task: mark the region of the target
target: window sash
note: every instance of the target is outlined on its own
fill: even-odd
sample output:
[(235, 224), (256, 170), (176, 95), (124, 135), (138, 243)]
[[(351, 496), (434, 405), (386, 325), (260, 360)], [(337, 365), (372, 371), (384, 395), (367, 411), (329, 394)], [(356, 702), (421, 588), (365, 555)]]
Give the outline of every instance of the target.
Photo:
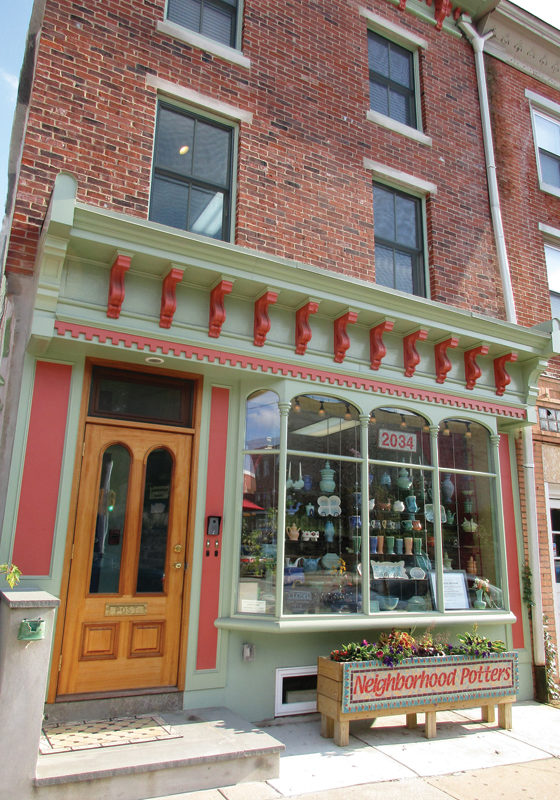
[[(237, 30), (237, 0), (168, 0), (167, 17), (170, 21), (213, 39), (227, 46), (235, 47)], [(225, 26), (218, 25), (219, 17), (215, 15), (221, 16)]]
[[(392, 252), (393, 274), (392, 282), (381, 283), (376, 274), (376, 282), (399, 290), (397, 272), (399, 265), (399, 255), (410, 259), (410, 289), (399, 289), (420, 296), (425, 296), (424, 253), (424, 247), (422, 231), (422, 211), (420, 199), (374, 182), (374, 233), (376, 256), (380, 255), (381, 247)], [(375, 191), (376, 187), (391, 195), (393, 200), (391, 209), (384, 208), (386, 215), (390, 216), (395, 234), (395, 238), (380, 235), (375, 225)], [(398, 198), (403, 198), (414, 203), (414, 218), (408, 222), (413, 225), (417, 246), (413, 247), (398, 240), (399, 214), (397, 203)], [(382, 212), (378, 204), (378, 213)]]
[[(416, 101), (416, 91), (414, 69), (414, 54), (406, 49), (371, 31), (368, 34), (369, 39), (385, 47), (387, 52), (387, 76), (376, 68), (375, 61), (370, 51), (369, 60), (370, 105), (373, 110), (411, 127), (417, 128)], [(391, 53), (406, 57), (408, 64), (408, 85), (395, 78), (391, 63)], [(395, 100), (400, 97), (404, 103), (404, 120), (395, 105)], [(376, 97), (376, 89), (377, 95), (385, 99), (385, 104), (381, 103)]]
[[(161, 102), (158, 109), (158, 120), (156, 124), (153, 171), (149, 218), (154, 221), (191, 232), (198, 233), (222, 240), (229, 240), (233, 144), (233, 130), (229, 127)], [(158, 136), (161, 130), (160, 126), (161, 112), (169, 112), (195, 122), (191, 140), (190, 168), (180, 172), (169, 166), (161, 166), (162, 156), (158, 154)], [(204, 130), (209, 127), (224, 131), (228, 134), (224, 141), (227, 145), (227, 151), (220, 154), (225, 161), (225, 181), (206, 179), (200, 173), (197, 155), (203, 146)], [(194, 218), (196, 198), (200, 199), (204, 193), (213, 195), (202, 210)], [(170, 192), (175, 192), (175, 198), (172, 202), (171, 214), (165, 213), (164, 193), (166, 189)], [(219, 211), (221, 219), (218, 225), (217, 217)]]

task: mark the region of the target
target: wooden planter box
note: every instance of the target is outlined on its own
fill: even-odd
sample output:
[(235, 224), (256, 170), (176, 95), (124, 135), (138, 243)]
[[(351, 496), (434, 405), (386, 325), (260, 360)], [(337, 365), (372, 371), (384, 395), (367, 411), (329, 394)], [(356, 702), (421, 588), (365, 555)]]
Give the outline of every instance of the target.
[(378, 661), (356, 662), (336, 662), (324, 657), (318, 658), (317, 708), (321, 715), (321, 736), (332, 738), (338, 746), (348, 745), (350, 721), (406, 713), (407, 727), (412, 728), (417, 726), (417, 713), (425, 713), (425, 736), (432, 739), (436, 734), (436, 711), (482, 707), (482, 721), (495, 722), (495, 705), (498, 705), (498, 726), (510, 730), (512, 725), (511, 708), (516, 698), (518, 683), (517, 652), (507, 652), (480, 659), (463, 656), (450, 656), (408, 659), (393, 667), (382, 666)]

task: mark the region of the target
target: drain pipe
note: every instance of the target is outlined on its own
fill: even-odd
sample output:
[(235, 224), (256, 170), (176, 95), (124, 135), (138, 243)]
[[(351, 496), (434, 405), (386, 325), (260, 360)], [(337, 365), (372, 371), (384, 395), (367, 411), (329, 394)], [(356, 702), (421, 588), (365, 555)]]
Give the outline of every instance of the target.
[[(484, 56), (484, 44), (494, 33), (490, 31), (485, 35), (480, 35), (472, 24), (470, 17), (462, 14), (457, 24), (473, 47), (478, 88), (489, 197), (498, 262), (502, 284), (507, 322), (517, 323), (517, 319), (500, 204), (492, 132)], [(523, 456), (523, 473), (526, 498), (526, 522), (529, 564), (533, 577), (533, 586), (535, 605), (532, 616), (533, 628), (533, 659), (536, 666), (543, 667), (545, 663), (544, 632), (542, 612), (541, 578), (539, 552), (533, 439), (531, 426), (522, 428)]]

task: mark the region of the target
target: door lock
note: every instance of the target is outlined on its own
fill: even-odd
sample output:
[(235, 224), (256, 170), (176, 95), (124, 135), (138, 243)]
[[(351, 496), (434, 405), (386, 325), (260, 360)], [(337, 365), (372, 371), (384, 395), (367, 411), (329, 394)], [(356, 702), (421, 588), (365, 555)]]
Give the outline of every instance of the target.
[(182, 551), (183, 547), (181, 544), (176, 544), (173, 548), (174, 552), (176, 552), (178, 553)]
[(182, 562), (176, 562), (172, 565), (177, 569), (181, 569), (183, 566)]

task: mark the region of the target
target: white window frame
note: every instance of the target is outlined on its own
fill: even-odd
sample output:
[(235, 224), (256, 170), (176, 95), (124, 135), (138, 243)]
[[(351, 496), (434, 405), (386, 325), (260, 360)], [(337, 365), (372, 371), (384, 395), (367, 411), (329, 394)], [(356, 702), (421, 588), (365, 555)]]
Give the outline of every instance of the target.
[(367, 29), (400, 46), (410, 51), (413, 57), (414, 83), (414, 98), (416, 117), (416, 127), (406, 125), (370, 108), (366, 115), (367, 120), (428, 146), (432, 146), (432, 139), (423, 132), (420, 96), (419, 50), (428, 48), (428, 44), (426, 40), (372, 12), (360, 6), (359, 13), (366, 21)]
[(543, 181), (539, 152), (535, 122), (535, 115), (539, 115), (555, 123), (560, 127), (560, 104), (550, 100), (529, 90), (525, 90), (525, 95), (529, 101), (531, 113), (531, 123), (533, 134), (533, 138), (539, 183), (540, 190), (560, 197), (560, 187)]
[(317, 675), (317, 665), (309, 666), (278, 668), (275, 672), (275, 717), (288, 716), (316, 712), (317, 708), (317, 701), (307, 701), (296, 703), (284, 703), (282, 700), (284, 678), (298, 676)]

